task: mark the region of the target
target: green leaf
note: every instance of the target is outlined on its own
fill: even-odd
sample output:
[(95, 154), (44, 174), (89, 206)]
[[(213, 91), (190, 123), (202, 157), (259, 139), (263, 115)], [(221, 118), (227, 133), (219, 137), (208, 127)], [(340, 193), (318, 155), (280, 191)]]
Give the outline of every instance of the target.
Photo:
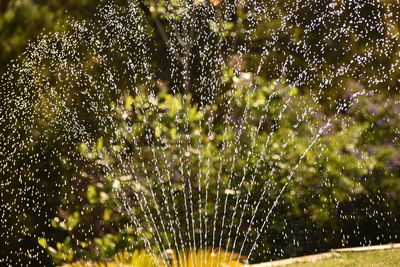
[(87, 198), (90, 204), (94, 204), (98, 202), (99, 200), (99, 199), (96, 187), (93, 185), (89, 185), (88, 187), (87, 194)]
[(134, 103), (134, 98), (131, 96), (127, 96), (125, 99), (124, 108), (128, 110), (130, 110), (132, 107), (133, 101)]
[(46, 239), (42, 237), (40, 238), (38, 238), (38, 242), (40, 246), (46, 249), (48, 248), (48, 244)]
[(79, 224), (80, 220), (80, 216), (78, 212), (74, 212), (71, 216), (68, 217), (67, 221), (68, 229), (71, 230), (77, 226)]
[(98, 151), (100, 151), (103, 147), (104, 142), (102, 137), (98, 139), (96, 149)]

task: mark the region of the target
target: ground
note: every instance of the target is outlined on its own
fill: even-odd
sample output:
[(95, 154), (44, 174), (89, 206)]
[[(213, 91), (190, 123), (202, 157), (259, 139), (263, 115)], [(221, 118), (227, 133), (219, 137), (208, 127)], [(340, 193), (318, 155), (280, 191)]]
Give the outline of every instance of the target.
[(381, 250), (362, 252), (344, 252), (338, 253), (331, 257), (313, 262), (296, 263), (287, 265), (284, 266), (291, 267), (325, 267), (338, 266), (345, 267), (356, 266), (387, 267), (400, 266), (400, 249), (389, 249), (387, 250)]

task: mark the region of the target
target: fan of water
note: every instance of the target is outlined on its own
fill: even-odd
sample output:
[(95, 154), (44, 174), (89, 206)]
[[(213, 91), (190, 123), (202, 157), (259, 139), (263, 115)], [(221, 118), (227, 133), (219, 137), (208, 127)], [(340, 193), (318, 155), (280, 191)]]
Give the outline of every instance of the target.
[[(398, 20), (395, 1), (238, 1), (169, 1), (148, 5), (134, 1), (130, 5), (102, 4), (92, 21), (70, 21), (68, 30), (40, 37), (29, 45), (25, 53), (11, 64), (1, 81), (0, 108), (1, 239), (8, 251), (1, 254), (3, 263), (42, 263), (44, 252), (37, 242), (37, 238), (46, 238), (51, 244), (68, 235), (73, 237), (69, 249), (78, 255), (87, 243), (116, 229), (126, 232), (127, 248), (146, 248), (154, 257), (162, 252), (214, 249), (214, 253), (232, 252), (229, 257), (236, 260), (236, 253), (251, 261), (286, 255), (284, 247), (299, 246), (292, 229), (301, 231), (303, 226), (285, 220), (292, 201), (302, 197), (295, 190), (308, 188), (308, 198), (325, 198), (318, 212), (324, 214), (325, 205), (336, 205), (343, 196), (323, 195), (324, 189), (333, 186), (321, 166), (334, 142), (354, 140), (367, 128), (372, 131), (376, 125), (357, 126), (349, 114), (357, 114), (383, 88), (395, 88), (399, 60), (395, 52), (399, 43)], [(348, 150), (337, 161), (344, 166), (339, 174), (348, 177), (344, 186), (356, 191), (362, 181), (351, 176), (355, 169), (364, 169), (367, 176), (371, 162), (367, 150), (347, 142)], [(396, 219), (389, 209), (383, 214), (367, 206), (364, 211), (384, 227), (391, 227)], [(90, 211), (111, 221), (110, 216), (122, 216), (118, 223), (102, 224), (87, 215)], [(393, 124), (392, 147), (398, 147), (398, 124)], [(359, 158), (354, 167), (348, 167), (348, 152)], [(73, 213), (79, 203), (89, 203), (86, 209)], [(339, 140), (338, 129), (352, 129)], [(346, 245), (346, 235), (338, 230), (342, 245)], [(287, 243), (274, 245), (274, 235)], [(72, 223), (75, 215), (80, 219), (78, 228)], [(384, 235), (383, 240), (394, 240), (398, 237)], [(398, 112), (399, 102), (389, 107)], [(386, 201), (382, 199), (371, 199), (371, 203)], [(371, 240), (364, 239), (359, 242), (367, 245)], [(67, 230), (61, 235), (54, 228)], [(371, 66), (369, 73), (362, 72), (367, 66)], [(329, 101), (339, 95), (335, 104)], [(355, 224), (355, 236), (360, 231)], [(306, 178), (320, 176), (321, 180)], [(130, 244), (129, 236), (136, 240)]]

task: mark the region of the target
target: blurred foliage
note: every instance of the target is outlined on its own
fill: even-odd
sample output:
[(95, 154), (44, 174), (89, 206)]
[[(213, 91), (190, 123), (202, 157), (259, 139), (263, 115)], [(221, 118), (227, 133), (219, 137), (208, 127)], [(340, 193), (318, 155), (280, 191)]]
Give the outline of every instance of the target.
[[(50, 82), (56, 91), (32, 90), (23, 87), (7, 88), (31, 100), (38, 100), (32, 107), (21, 101), (16, 108), (29, 110), (14, 121), (9, 117), (8, 94), (1, 92), (1, 133), (7, 133), (21, 143), (29, 139), (29, 144), (1, 176), (14, 178), (1, 187), (2, 206), (13, 212), (1, 227), (14, 232), (15, 236), (1, 236), (5, 241), (0, 247), (0, 257), (22, 264), (51, 264), (49, 259), (38, 246), (42, 246), (56, 263), (69, 262), (79, 259), (94, 259), (109, 258), (119, 251), (133, 251), (146, 247), (142, 235), (161, 244), (173, 239), (168, 230), (159, 238), (146, 229), (135, 227), (121, 200), (121, 187), (127, 196), (129, 205), (135, 207), (138, 199), (133, 192), (140, 192), (140, 198), (149, 197), (149, 188), (159, 195), (164, 194), (151, 179), (135, 183), (136, 177), (173, 177), (177, 210), (187, 188), (183, 184), (195, 181), (197, 175), (208, 181), (209, 196), (203, 204), (212, 223), (212, 210), (223, 208), (215, 206), (217, 180), (221, 179), (226, 187), (221, 189), (231, 208), (241, 196), (253, 204), (260, 199), (265, 188), (264, 202), (250, 225), (240, 230), (249, 231), (250, 240), (254, 240), (257, 228), (262, 226), (267, 213), (283, 186), (287, 185), (258, 241), (259, 245), (253, 256), (254, 261), (305, 254), (340, 246), (399, 241), (399, 231), (395, 223), (399, 218), (399, 103), (398, 88), (399, 25), (396, 21), (400, 8), (395, 0), (371, 1), (337, 1), (338, 5), (329, 5), (330, 1), (261, 1), (270, 11), (262, 19), (240, 4), (231, 12), (232, 1), (193, 1), (194, 5), (213, 10), (215, 16), (212, 20), (193, 13), (201, 32), (212, 37), (209, 46), (221, 45), (219, 51), (230, 51), (228, 46), (249, 48), (250, 52), (242, 58), (236, 54), (223, 55), (227, 63), (219, 66), (198, 56), (202, 43), (191, 47), (183, 46), (175, 39), (169, 41), (179, 54), (190, 58), (192, 69), (172, 56), (162, 34), (174, 34), (171, 22), (180, 21), (184, 1), (169, 1), (147, 0), (138, 2), (146, 20), (144, 29), (152, 39), (147, 44), (149, 50), (155, 51), (149, 68), (156, 71), (159, 79), (150, 85), (139, 84), (140, 92), (127, 87), (122, 73), (121, 58), (113, 49), (120, 43), (111, 44), (107, 55), (114, 60), (112, 69), (123, 77), (117, 83), (118, 92), (112, 92), (111, 87), (102, 77), (109, 75), (85, 44), (73, 47), (83, 55), (82, 64), (104, 87), (101, 98), (84, 101), (99, 88), (89, 88), (87, 95), (82, 94), (84, 85), (66, 78), (57, 84), (51, 65), (46, 62), (37, 63), (38, 75), (34, 80), (38, 85)], [(68, 22), (69, 18), (91, 20), (99, 1), (51, 0), (0, 0), (0, 72), (5, 71), (7, 64), (21, 55), (28, 43), (47, 34), (73, 28)], [(237, 185), (246, 170), (246, 182), (255, 177), (255, 184), (245, 183), (240, 192), (235, 192), (228, 184)], [(76, 126), (74, 120), (85, 130), (72, 133), (70, 140), (61, 134)], [(251, 220), (253, 207), (249, 205), (242, 211), (244, 221)], [(353, 17), (378, 25), (372, 28), (348, 20)], [(332, 126), (321, 132), (321, 136), (314, 145), (307, 149), (330, 118)], [(75, 115), (63, 117), (53, 110), (77, 110)], [(227, 250), (232, 244), (227, 229), (222, 233)], [(8, 251), (30, 251), (34, 256), (26, 258)], [(282, 77), (297, 88), (270, 81)], [(365, 92), (354, 104), (349, 96), (355, 92)], [(377, 59), (369, 62), (356, 61), (372, 54)], [(30, 189), (17, 197), (13, 193), (22, 187)], [(27, 206), (32, 208), (32, 212), (24, 214), (18, 211)], [(182, 182), (182, 173), (190, 171), (192, 176)], [(157, 155), (159, 169), (154, 169), (153, 154)], [(140, 209), (132, 211), (142, 220), (144, 214)], [(215, 95), (215, 104), (210, 105), (207, 95)], [(285, 12), (296, 3), (297, 7), (292, 15)], [(341, 66), (348, 66), (348, 72), (335, 72)], [(348, 107), (335, 114), (337, 108), (347, 103)], [(263, 21), (256, 29), (252, 23), (258, 19)], [(338, 34), (335, 40), (319, 37)], [(218, 79), (203, 79), (213, 72)], [(93, 112), (89, 103), (102, 107)], [(114, 3), (125, 6), (130, 2), (121, 0)], [(14, 144), (0, 152), (14, 151)], [(174, 166), (178, 172), (167, 172), (169, 166)], [(227, 225), (237, 225), (237, 221), (228, 219)], [(305, 46), (311, 53), (298, 53)], [(259, 49), (266, 43), (269, 53)], [(290, 174), (300, 159), (295, 174)], [(55, 64), (55, 57), (45, 58)], [(341, 4), (346, 7), (341, 14)], [(33, 126), (26, 130), (24, 124)], [(154, 208), (151, 213), (159, 216)]]
[(21, 55), (28, 43), (36, 40), (41, 34), (52, 33), (56, 31), (61, 31), (65, 29), (69, 16), (78, 19), (89, 18), (93, 16), (93, 12), (99, 1), (87, 0), (78, 1), (72, 0), (0, 0), (0, 71), (4, 71), (10, 60), (14, 59)]
[[(259, 5), (264, 6), (266, 12), (255, 15), (250, 12), (250, 8), (243, 3), (237, 3), (236, 9), (234, 1), (208, 1), (204, 0), (188, 1), (149, 0), (143, 1), (115, 0), (111, 2), (126, 6), (129, 2), (138, 3), (149, 18), (150, 26), (154, 29), (153, 36), (156, 40), (164, 40), (161, 32), (173, 30), (167, 24), (172, 20), (181, 20), (181, 15), (186, 5), (191, 2), (193, 6), (209, 6), (215, 9), (216, 19), (203, 18), (193, 9), (192, 15), (205, 26), (202, 30), (227, 39), (228, 47), (234, 37), (235, 45), (247, 47), (250, 52), (238, 66), (243, 71), (255, 70), (261, 64), (261, 70), (269, 80), (283, 76), (293, 84), (305, 91), (312, 90), (317, 91), (322, 89), (325, 98), (338, 97), (349, 87), (351, 82), (355, 80), (368, 89), (378, 86), (382, 90), (397, 90), (400, 73), (397, 68), (399, 40), (399, 27), (396, 21), (399, 15), (399, 4), (396, 0), (372, 1), (338, 1), (334, 3), (327, 1), (267, 1), (260, 1)], [(12, 0), (0, 2), (0, 39), (1, 49), (0, 60), (3, 71), (7, 64), (24, 50), (29, 41), (35, 40), (41, 33), (50, 33), (68, 28), (70, 18), (91, 20), (99, 1), (53, 0), (49, 1), (33, 0)], [(165, 43), (159, 42), (152, 44), (159, 49), (153, 62), (164, 74), (163, 78), (172, 84), (179, 80), (169, 69)], [(168, 40), (178, 53), (193, 55), (198, 53), (196, 45), (192, 47), (183, 47), (175, 40)], [(190, 70), (192, 90), (196, 90), (196, 77), (200, 74), (196, 66), (207, 66), (200, 64), (195, 55), (191, 59), (193, 66)], [(339, 66), (346, 66), (345, 70), (337, 72)], [(268, 48), (268, 54), (259, 50)], [(300, 53), (306, 49), (310, 53)], [(165, 25), (162, 29), (157, 25)], [(257, 27), (253, 26), (257, 20)]]

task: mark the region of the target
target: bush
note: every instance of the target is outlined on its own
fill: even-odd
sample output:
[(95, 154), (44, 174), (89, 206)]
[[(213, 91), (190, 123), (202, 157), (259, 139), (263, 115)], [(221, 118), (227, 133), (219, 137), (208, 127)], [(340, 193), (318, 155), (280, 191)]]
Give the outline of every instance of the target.
[[(85, 219), (68, 236), (73, 240), (75, 257), (95, 259), (110, 257), (117, 251), (151, 247), (161, 253), (167, 249), (179, 250), (193, 248), (222, 247), (245, 255), (251, 254), (256, 261), (279, 255), (283, 256), (303, 254), (345, 245), (368, 244), (376, 239), (389, 240), (395, 232), (396, 204), (391, 193), (394, 171), (399, 172), (398, 151), (395, 146), (385, 145), (395, 136), (399, 121), (395, 114), (398, 107), (396, 101), (378, 107), (380, 95), (349, 98), (348, 106), (339, 113), (326, 117), (312, 99), (298, 94), (296, 89), (274, 82), (269, 84), (257, 77), (254, 82), (256, 91), (246, 86), (227, 92), (218, 99), (215, 105), (199, 106), (192, 102), (190, 95), (172, 95), (163, 90), (156, 96), (143, 91), (137, 95), (126, 97), (123, 105), (113, 104), (112, 117), (117, 128), (111, 137), (99, 139), (96, 144), (81, 144), (78, 149), (90, 166), (80, 171), (81, 178), (89, 181), (86, 193), (87, 201), (77, 206), (77, 210)], [(374, 228), (370, 222), (380, 219), (376, 212), (385, 213), (385, 228)], [(93, 224), (101, 224), (101, 231), (93, 230)], [(379, 128), (374, 127), (384, 117)], [(86, 238), (89, 232), (93, 238)], [(376, 112), (369, 112), (374, 107)]]

